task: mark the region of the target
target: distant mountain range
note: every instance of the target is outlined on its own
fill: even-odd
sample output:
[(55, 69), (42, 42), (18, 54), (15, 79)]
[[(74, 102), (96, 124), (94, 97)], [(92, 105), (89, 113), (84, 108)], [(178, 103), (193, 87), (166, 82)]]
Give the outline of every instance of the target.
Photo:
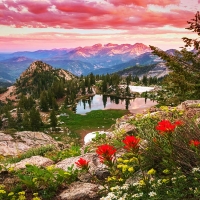
[(61, 68), (67, 70), (72, 73), (79, 76), (82, 74), (85, 75), (90, 73), (99, 74), (112, 73), (124, 69), (128, 67), (142, 65), (142, 66), (149, 65), (162, 62), (158, 57), (151, 54), (151, 49), (147, 46), (141, 43), (137, 43), (133, 45), (129, 44), (121, 44), (121, 45), (109, 43), (105, 45), (100, 44), (96, 44), (92, 46), (79, 47), (72, 49), (64, 49), (42, 50), (31, 52), (28, 51), (11, 53), (0, 53), (0, 81), (13, 82), (19, 77), (21, 73), (29, 67), (31, 63), (37, 60), (40, 60), (56, 68)]

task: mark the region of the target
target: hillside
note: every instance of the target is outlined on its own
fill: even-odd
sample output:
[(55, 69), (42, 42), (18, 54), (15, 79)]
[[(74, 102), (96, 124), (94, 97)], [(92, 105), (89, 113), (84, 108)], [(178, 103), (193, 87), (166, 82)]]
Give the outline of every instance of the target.
[(64, 84), (64, 82), (70, 80), (75, 79), (75, 76), (71, 73), (63, 69), (56, 69), (49, 65), (41, 61), (35, 61), (23, 72), (17, 80), (15, 85), (17, 89), (16, 88), (16, 93), (18, 94), (20, 93), (25, 95), (30, 94), (36, 97), (39, 97), (40, 93), (53, 87), (59, 87), (60, 84)]
[(145, 75), (145, 76), (150, 77), (155, 77), (160, 78), (166, 76), (169, 72), (168, 68), (166, 67), (164, 63), (160, 62), (159, 63), (145, 66), (135, 66), (126, 68), (122, 70), (115, 72), (121, 76), (127, 76), (131, 74), (132, 76), (136, 76), (141, 77)]

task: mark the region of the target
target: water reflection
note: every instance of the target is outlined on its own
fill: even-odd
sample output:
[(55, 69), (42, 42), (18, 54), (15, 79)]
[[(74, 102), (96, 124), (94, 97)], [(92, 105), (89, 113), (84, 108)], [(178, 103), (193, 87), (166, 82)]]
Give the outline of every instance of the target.
[(116, 97), (110, 96), (100, 95), (96, 95), (92, 97), (89, 97), (86, 101), (85, 99), (79, 100), (79, 101), (75, 109), (74, 109), (77, 114), (84, 114), (93, 110), (113, 109), (124, 109), (128, 110), (133, 113), (139, 112), (145, 109), (154, 105), (156, 105), (156, 102), (154, 102), (148, 99), (143, 98), (129, 99), (121, 99)]

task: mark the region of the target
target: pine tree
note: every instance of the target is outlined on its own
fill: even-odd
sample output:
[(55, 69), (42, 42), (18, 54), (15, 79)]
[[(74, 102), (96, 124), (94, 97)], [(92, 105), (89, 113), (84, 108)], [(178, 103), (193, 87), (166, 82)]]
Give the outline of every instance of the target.
[(146, 87), (148, 83), (148, 81), (147, 76), (144, 75), (142, 81), (142, 82)]
[[(178, 104), (183, 101), (187, 99), (199, 99), (200, 97), (200, 55), (200, 40), (196, 39), (190, 39), (185, 37), (183, 40), (185, 43), (185, 47), (180, 51), (176, 51), (174, 55), (170, 55), (164, 51), (152, 46), (150, 46), (154, 54), (162, 58), (165, 62), (170, 71), (169, 75), (163, 80), (163, 87), (165, 90), (165, 92), (161, 93), (163, 95), (162, 99), (163, 103), (168, 104)], [(200, 15), (198, 11), (193, 19), (187, 23), (190, 25), (187, 29), (191, 30), (197, 33), (200, 37)], [(187, 47), (193, 47), (194, 51), (187, 50)], [(169, 95), (166, 94), (171, 94), (169, 99)]]
[(30, 126), (32, 131), (39, 131), (42, 125), (42, 122), (39, 111), (35, 109), (37, 108), (33, 107), (30, 112)]
[(1, 116), (0, 119), (0, 130), (2, 128), (3, 122)]
[(17, 121), (18, 127), (19, 127), (23, 120), (22, 117), (22, 109), (18, 107), (17, 108)]
[(49, 110), (48, 101), (47, 92), (45, 91), (43, 91), (40, 96), (40, 107), (41, 111), (47, 112)]
[(6, 113), (6, 117), (8, 118), (8, 128), (16, 128), (17, 126), (15, 119), (13, 117), (9, 111)]
[(90, 85), (95, 85), (95, 77), (93, 73), (90, 73), (89, 77), (90, 75)]
[(23, 116), (22, 122), (22, 126), (24, 130), (31, 130), (30, 122), (30, 118), (27, 112), (25, 112)]
[(50, 114), (50, 122), (51, 128), (52, 126), (54, 130), (57, 125), (57, 119), (56, 114), (54, 109), (53, 109)]
[(55, 98), (53, 96), (52, 98), (52, 109), (56, 110), (57, 111), (59, 107), (57, 102)]

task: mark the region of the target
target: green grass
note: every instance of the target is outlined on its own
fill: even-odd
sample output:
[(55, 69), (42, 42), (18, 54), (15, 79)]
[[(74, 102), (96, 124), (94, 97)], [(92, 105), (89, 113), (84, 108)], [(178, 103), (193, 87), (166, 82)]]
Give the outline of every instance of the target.
[(116, 119), (121, 117), (124, 115), (129, 113), (129, 111), (125, 110), (95, 110), (90, 112), (85, 115), (75, 114), (71, 112), (67, 114), (69, 114), (69, 118), (64, 117), (60, 117), (61, 121), (65, 122), (65, 126), (66, 126), (73, 132), (79, 132), (82, 130), (92, 130), (100, 128), (101, 130), (102, 128), (105, 130), (111, 127), (111, 125), (115, 124)]
[(27, 151), (27, 152), (17, 155), (19, 156), (14, 157), (10, 157), (3, 159), (3, 162), (6, 163), (15, 163), (19, 162), (24, 159), (29, 158), (33, 156), (38, 156), (36, 155), (44, 156), (44, 154), (50, 151), (51, 151), (55, 150), (55, 146), (49, 145), (45, 146), (44, 146), (37, 148), (32, 148)]

